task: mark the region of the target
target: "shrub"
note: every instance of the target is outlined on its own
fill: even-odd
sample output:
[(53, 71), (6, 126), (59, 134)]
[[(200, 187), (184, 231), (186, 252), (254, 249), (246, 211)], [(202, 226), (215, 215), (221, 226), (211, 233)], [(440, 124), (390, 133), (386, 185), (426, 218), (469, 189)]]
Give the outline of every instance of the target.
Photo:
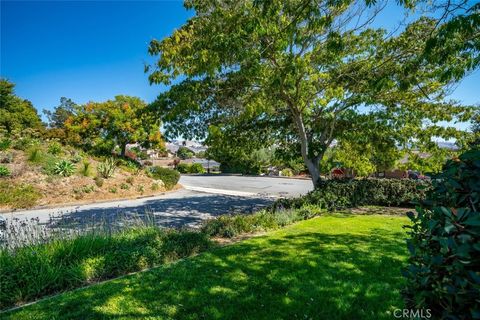
[(13, 153), (9, 152), (0, 152), (0, 163), (12, 163), (14, 159)]
[(328, 210), (335, 210), (366, 205), (393, 206), (413, 206), (416, 200), (424, 198), (426, 190), (431, 186), (430, 182), (426, 181), (403, 179), (375, 179), (346, 180), (323, 180), (317, 189), (300, 198), (290, 199), (281, 199), (275, 202), (274, 209), (279, 208), (298, 208), (305, 204), (314, 204)]
[(37, 146), (35, 146), (27, 150), (27, 156), (28, 160), (32, 162), (37, 163), (41, 162), (43, 159), (43, 155), (41, 149)]
[(13, 142), (12, 147), (17, 150), (21, 150), (24, 151), (33, 146), (37, 141), (36, 139), (26, 136), (22, 137), (19, 137), (13, 140)]
[(70, 162), (66, 160), (61, 160), (55, 164), (53, 171), (54, 174), (59, 175), (65, 177), (71, 176), (75, 171), (76, 169), (75, 165)]
[(34, 206), (41, 195), (32, 185), (26, 184), (13, 184), (9, 182), (4, 181), (0, 181), (0, 204), (9, 206), (13, 208), (28, 208)]
[(140, 193), (143, 194), (145, 189), (143, 185), (138, 185), (136, 190), (138, 190), (136, 191)]
[(153, 184), (152, 182), (151, 189), (153, 191), (158, 191), (160, 189), (160, 185), (156, 182), (154, 182)]
[(408, 214), (413, 223), (410, 227), (410, 238), (407, 243), (410, 252), (409, 265), (404, 274), (407, 279), (407, 287), (405, 291), (407, 306), (415, 309), (426, 308), (431, 309), (433, 319), (474, 319), (480, 317), (480, 272), (480, 179), (480, 151), (478, 147), (462, 154), (459, 158), (448, 161), (444, 167), (443, 172), (436, 176), (433, 182), (433, 189), (427, 195), (427, 199), (418, 206), (416, 215), (412, 213)]
[(9, 149), (11, 145), (12, 144), (10, 139), (5, 137), (5, 138), (0, 139), (0, 151), (3, 151)]
[(80, 170), (80, 172), (83, 176), (88, 177), (91, 173), (91, 163), (89, 161), (85, 160), (82, 164)]
[(0, 250), (0, 285), (2, 289), (0, 293), (0, 308), (7, 308), (19, 303), (31, 301), (44, 296), (79, 287), (95, 282), (116, 277), (196, 254), (209, 248), (211, 243), (206, 235), (198, 232), (186, 231), (163, 230), (155, 227), (139, 227), (109, 234), (96, 232), (70, 239), (61, 239), (45, 244), (28, 246), (12, 251)]
[(100, 163), (97, 167), (97, 171), (100, 176), (106, 179), (112, 177), (115, 171), (117, 165), (117, 161), (113, 158), (106, 158), (104, 162)]
[(110, 193), (117, 193), (117, 188), (115, 187), (111, 187), (109, 190)]
[(53, 155), (60, 155), (58, 154), (62, 153), (62, 147), (60, 143), (56, 142), (51, 142), (53, 143), (50, 143), (47, 150), (48, 152), (49, 153)]
[(3, 166), (0, 165), (0, 177), (6, 177), (11, 175), (11, 173), (9, 169), (7, 167)]
[(194, 163), (190, 166), (189, 171), (191, 173), (205, 173), (206, 171), (203, 166), (199, 163)]
[(186, 163), (179, 163), (176, 168), (177, 171), (181, 173), (189, 173), (190, 171), (190, 165)]
[(288, 168), (284, 168), (284, 169), (280, 171), (280, 174), (281, 176), (290, 177), (294, 175), (292, 169)]
[(322, 211), (316, 208), (312, 211), (310, 206), (305, 206), (299, 209), (281, 210), (274, 212), (268, 210), (264, 210), (251, 214), (247, 214), (225, 215), (206, 221), (202, 224), (201, 231), (210, 236), (226, 237), (228, 238), (236, 236), (240, 234), (260, 231), (264, 231), (288, 225), (298, 221), (308, 219), (320, 214)]
[(135, 178), (131, 176), (127, 178), (126, 181), (128, 184), (133, 185), (134, 179)]
[(95, 183), (98, 188), (99, 186), (99, 188), (103, 186), (104, 183), (104, 179), (102, 177), (98, 176), (94, 178)]
[(83, 157), (79, 154), (76, 154), (71, 157), (71, 162), (76, 163), (80, 163), (78, 162), (82, 161)]
[(180, 174), (178, 171), (166, 168), (156, 166), (154, 167), (150, 167), (148, 171), (147, 170), (148, 173), (152, 178), (161, 180), (164, 184), (166, 189), (169, 190), (173, 188), (178, 182), (180, 178)]
[(129, 190), (130, 188), (129, 184), (125, 183), (122, 183), (120, 187), (122, 190)]

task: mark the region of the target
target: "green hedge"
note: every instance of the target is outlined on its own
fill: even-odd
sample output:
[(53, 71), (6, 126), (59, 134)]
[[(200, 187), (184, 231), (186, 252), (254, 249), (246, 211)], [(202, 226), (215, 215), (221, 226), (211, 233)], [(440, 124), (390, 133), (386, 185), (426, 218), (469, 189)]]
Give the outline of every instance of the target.
[(180, 178), (180, 174), (178, 171), (170, 169), (157, 166), (153, 167), (150, 167), (147, 171), (152, 178), (162, 180), (164, 183), (165, 187), (169, 190), (173, 188), (178, 182)]
[(427, 199), (417, 208), (417, 214), (412, 213), (408, 214), (413, 223), (410, 227), (410, 238), (407, 243), (410, 253), (409, 264), (404, 273), (407, 279), (407, 287), (405, 291), (407, 306), (412, 309), (431, 309), (432, 319), (480, 319), (480, 158), (480, 149), (476, 148), (465, 153), (457, 159), (450, 160), (444, 168), (443, 172), (436, 177), (433, 190), (427, 195)]
[(44, 296), (87, 285), (93, 282), (108, 279), (192, 255), (207, 249), (211, 244), (207, 236), (199, 232), (185, 231), (166, 231), (153, 227), (143, 227), (124, 231), (113, 235), (103, 234), (88, 234), (69, 240), (60, 239), (46, 244), (24, 247), (13, 252), (5, 250), (0, 251), (0, 308), (4, 309), (20, 303), (24, 303)]
[(305, 204), (314, 204), (328, 210), (335, 210), (370, 205), (412, 207), (416, 201), (424, 198), (426, 192), (431, 186), (430, 181), (423, 181), (407, 179), (377, 179), (369, 178), (367, 179), (343, 180), (322, 180), (320, 186), (315, 190), (303, 197), (292, 199), (280, 199), (274, 203), (273, 207), (274, 211), (283, 208), (298, 208)]

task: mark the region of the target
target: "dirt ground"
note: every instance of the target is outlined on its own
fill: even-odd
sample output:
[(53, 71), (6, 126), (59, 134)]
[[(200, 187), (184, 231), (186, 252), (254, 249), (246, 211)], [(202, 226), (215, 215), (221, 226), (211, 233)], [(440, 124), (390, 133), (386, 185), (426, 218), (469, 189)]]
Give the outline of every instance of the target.
[[(13, 163), (1, 164), (8, 168), (11, 172), (11, 177), (7, 178), (2, 178), (3, 181), (10, 181), (14, 184), (30, 184), (41, 193), (41, 197), (34, 206), (48, 206), (52, 205), (81, 203), (130, 198), (160, 194), (166, 191), (162, 181), (153, 179), (147, 176), (143, 170), (139, 170), (139, 172), (129, 172), (118, 166), (113, 176), (107, 179), (103, 179), (103, 185), (97, 185), (95, 180), (97, 161), (89, 158), (92, 168), (89, 176), (83, 176), (79, 171), (69, 177), (54, 176), (45, 174), (41, 166), (28, 162), (25, 153), (18, 151), (13, 151), (14, 159)], [(9, 209), (10, 207), (0, 203), (0, 209)], [(78, 169), (81, 164), (77, 164)]]

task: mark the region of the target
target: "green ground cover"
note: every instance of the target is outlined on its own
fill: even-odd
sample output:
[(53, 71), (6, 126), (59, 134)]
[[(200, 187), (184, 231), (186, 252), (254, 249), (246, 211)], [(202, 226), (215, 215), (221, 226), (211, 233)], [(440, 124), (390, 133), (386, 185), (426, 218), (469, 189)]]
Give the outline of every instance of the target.
[(402, 226), (408, 222), (406, 218), (398, 216), (365, 216), (336, 214), (306, 220), (276, 231), (227, 246), (213, 249), (194, 257), (147, 271), (60, 295), (3, 315), (8, 319), (176, 319), (391, 319), (393, 310), (404, 306), (400, 292), (404, 284), (400, 269), (406, 260), (407, 254), (404, 243), (406, 235)]

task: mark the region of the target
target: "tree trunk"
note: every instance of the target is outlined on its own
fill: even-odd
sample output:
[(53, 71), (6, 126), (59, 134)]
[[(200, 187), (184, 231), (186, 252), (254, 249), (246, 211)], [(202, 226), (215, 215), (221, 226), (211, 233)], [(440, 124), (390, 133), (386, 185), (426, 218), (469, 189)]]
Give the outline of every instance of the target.
[(314, 188), (318, 188), (320, 177), (319, 162), (321, 158), (321, 154), (317, 156), (309, 155), (309, 143), (304, 124), (302, 115), (297, 112), (293, 112), (293, 117), (295, 121), (297, 128), (301, 145), (301, 152), (303, 160), (309, 171)]
[(121, 146), (121, 157), (125, 157), (126, 155), (126, 143), (122, 143)]

